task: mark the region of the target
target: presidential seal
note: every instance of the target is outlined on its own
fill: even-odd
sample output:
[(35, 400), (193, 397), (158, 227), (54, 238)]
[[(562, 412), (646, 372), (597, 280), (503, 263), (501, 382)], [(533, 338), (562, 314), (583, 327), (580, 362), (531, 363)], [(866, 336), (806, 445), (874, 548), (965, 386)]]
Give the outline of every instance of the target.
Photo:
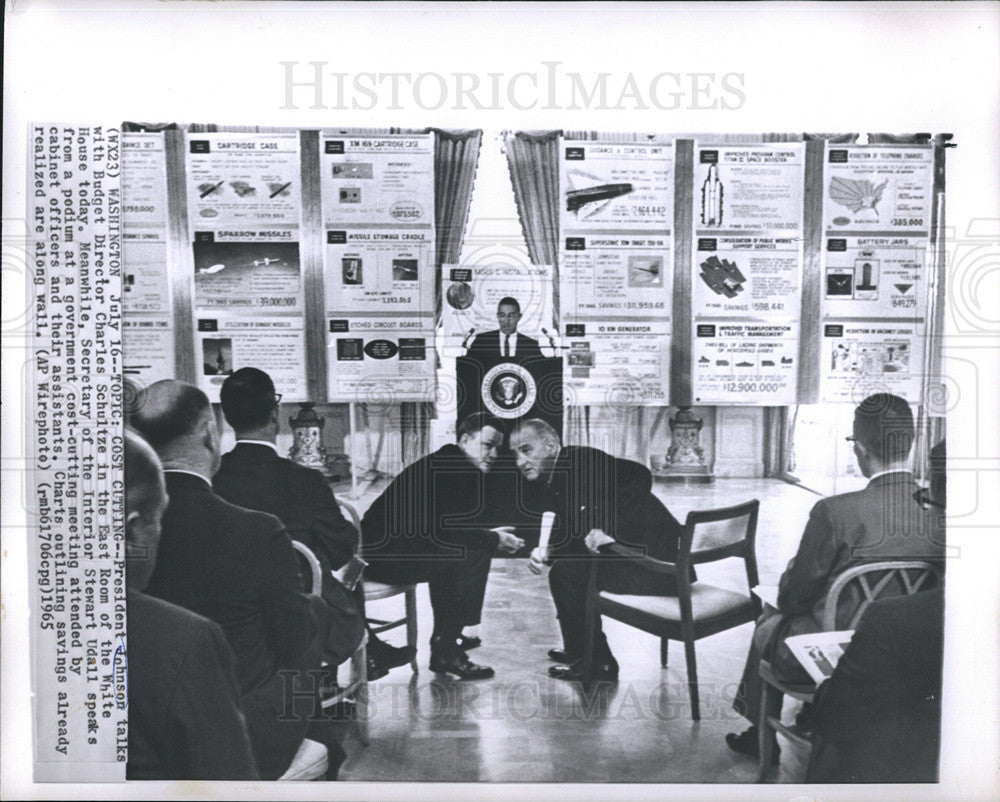
[(537, 396), (536, 383), (529, 371), (517, 364), (506, 362), (495, 366), (487, 372), (483, 379), (480, 390), (482, 400), (489, 412), (501, 419), (513, 419), (525, 416), (534, 404)]

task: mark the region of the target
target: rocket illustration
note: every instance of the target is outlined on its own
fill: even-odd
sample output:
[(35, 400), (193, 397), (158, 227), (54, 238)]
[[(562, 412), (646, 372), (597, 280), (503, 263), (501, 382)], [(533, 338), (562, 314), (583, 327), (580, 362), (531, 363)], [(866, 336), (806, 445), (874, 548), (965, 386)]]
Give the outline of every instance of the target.
[(566, 204), (568, 212), (579, 212), (585, 205), (610, 200), (631, 193), (635, 189), (631, 183), (608, 183), (594, 186), (585, 189), (571, 190), (566, 191)]
[(721, 226), (723, 217), (723, 200), (724, 188), (718, 177), (718, 169), (716, 163), (709, 166), (708, 173), (702, 187), (701, 218), (701, 224), (705, 226)]

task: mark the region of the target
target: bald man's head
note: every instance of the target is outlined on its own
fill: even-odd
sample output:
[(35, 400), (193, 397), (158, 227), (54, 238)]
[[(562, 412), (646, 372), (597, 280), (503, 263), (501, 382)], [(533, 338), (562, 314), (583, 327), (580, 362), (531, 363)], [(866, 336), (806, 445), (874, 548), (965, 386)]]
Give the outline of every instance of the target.
[(208, 474), (209, 480), (218, 468), (218, 434), (209, 399), (201, 390), (185, 382), (174, 380), (162, 380), (147, 387), (140, 393), (130, 418), (130, 423), (156, 451), (166, 468), (182, 468)]
[(144, 589), (153, 573), (161, 529), (161, 520), (168, 501), (161, 464), (153, 449), (135, 432), (126, 428), (124, 456), (125, 500), (126, 521), (125, 525), (127, 570), (126, 578), (128, 587), (138, 590)]

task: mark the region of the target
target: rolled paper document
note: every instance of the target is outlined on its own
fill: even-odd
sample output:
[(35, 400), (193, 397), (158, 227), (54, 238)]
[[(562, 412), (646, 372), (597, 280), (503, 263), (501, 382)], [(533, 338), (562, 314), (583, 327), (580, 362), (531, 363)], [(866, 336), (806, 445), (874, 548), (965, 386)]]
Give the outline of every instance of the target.
[(546, 511), (542, 517), (539, 544), (539, 549), (547, 553), (551, 534), (554, 524), (556, 516), (554, 512), (550, 511)]

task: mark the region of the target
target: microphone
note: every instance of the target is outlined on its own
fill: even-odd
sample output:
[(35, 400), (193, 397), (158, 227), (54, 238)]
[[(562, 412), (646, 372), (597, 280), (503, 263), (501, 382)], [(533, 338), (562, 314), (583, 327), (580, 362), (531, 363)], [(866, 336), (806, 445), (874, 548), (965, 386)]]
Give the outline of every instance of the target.
[(553, 356), (557, 355), (558, 350), (553, 337), (549, 331), (545, 327), (541, 327), (541, 331), (548, 339), (551, 347), (553, 351)]
[(471, 337), (475, 332), (475, 326), (469, 329), (467, 334), (461, 343), (461, 347), (467, 350), (467, 346)]

